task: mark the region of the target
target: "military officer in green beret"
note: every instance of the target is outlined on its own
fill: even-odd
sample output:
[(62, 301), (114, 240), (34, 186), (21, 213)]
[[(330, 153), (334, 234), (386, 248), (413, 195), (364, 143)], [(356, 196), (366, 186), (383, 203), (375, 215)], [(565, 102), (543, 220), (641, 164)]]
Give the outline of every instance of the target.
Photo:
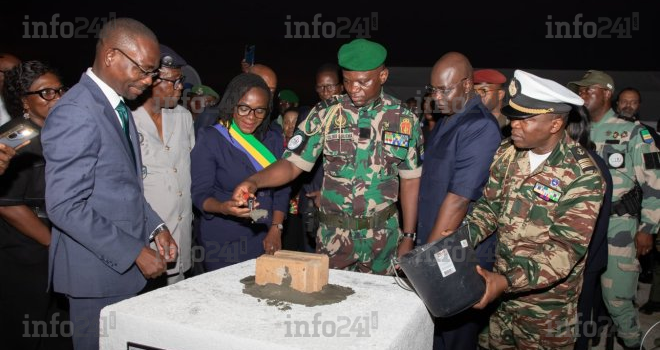
[[(346, 93), (317, 104), (289, 141), (283, 159), (249, 178), (235, 188), (234, 199), (243, 202), (246, 194), (254, 194), (257, 188), (278, 186), (288, 183), (304, 171), (310, 171), (318, 157), (323, 155), (324, 180), (321, 190), (320, 227), (317, 233), (317, 252), (327, 254), (332, 268), (379, 274), (391, 274), (391, 259), (396, 253), (400, 242), (412, 246), (415, 239), (415, 228), (423, 142), (419, 122), (413, 113), (401, 105), (401, 101), (383, 92), (382, 86), (388, 78), (388, 69), (383, 65), (388, 51), (381, 45), (365, 39), (357, 39), (340, 47), (338, 58), (342, 71)], [(399, 227), (399, 216), (396, 204), (400, 192), (403, 221), (403, 234)]]
[(501, 111), (510, 119), (511, 137), (502, 142), (490, 167), (490, 175), (481, 198), (477, 201), (471, 214), (467, 216), (471, 241), (475, 245), (497, 230), (498, 240), (494, 272), (476, 268), (486, 281), (486, 292), (475, 308), (480, 309), (499, 298), (500, 302), (490, 319), (488, 330), (488, 343), (479, 345), (492, 349), (574, 349), (577, 305), (581, 289), (587, 251), (604, 195), (604, 183), (599, 170), (584, 148), (567, 136), (565, 130), (569, 112), (583, 103), (579, 96), (557, 83), (517, 69), (508, 89), (511, 99)]
[(614, 88), (613, 78), (601, 71), (589, 70), (581, 80), (569, 83), (568, 87), (577, 92), (585, 102), (592, 121), (590, 135), (591, 139), (596, 145), (597, 151), (607, 164), (613, 179), (613, 200), (608, 232), (608, 266), (601, 278), (603, 298), (614, 323), (617, 327), (617, 334), (626, 349), (639, 349), (642, 335), (637, 311), (633, 303), (636, 293), (640, 267), (637, 257), (647, 254), (651, 251), (654, 238), (660, 228), (660, 153), (649, 130), (637, 121), (633, 122), (617, 116), (611, 107), (611, 101)]

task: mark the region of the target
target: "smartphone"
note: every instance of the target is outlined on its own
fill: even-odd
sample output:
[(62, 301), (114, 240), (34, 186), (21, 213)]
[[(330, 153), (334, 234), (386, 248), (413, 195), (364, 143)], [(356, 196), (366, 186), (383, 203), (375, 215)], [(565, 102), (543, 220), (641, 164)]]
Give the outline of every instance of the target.
[(245, 61), (247, 62), (249, 66), (253, 66), (255, 62), (255, 45), (247, 45), (245, 46), (244, 57)]
[(26, 124), (18, 124), (13, 126), (9, 129), (5, 131), (0, 134), (0, 142), (12, 148), (16, 148), (26, 142), (39, 135), (39, 130), (36, 128)]

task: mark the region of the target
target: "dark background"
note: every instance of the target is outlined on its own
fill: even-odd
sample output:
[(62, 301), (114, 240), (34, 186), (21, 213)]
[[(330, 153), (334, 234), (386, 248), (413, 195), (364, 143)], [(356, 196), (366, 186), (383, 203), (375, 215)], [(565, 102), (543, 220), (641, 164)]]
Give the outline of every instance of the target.
[[(317, 67), (324, 62), (336, 62), (337, 49), (351, 38), (285, 38), (287, 16), (291, 16), (289, 22), (303, 21), (311, 24), (315, 14), (320, 13), (321, 23), (332, 22), (339, 27), (338, 17), (344, 17), (351, 21), (377, 13), (379, 28), (370, 32), (372, 40), (382, 43), (388, 50), (387, 66), (430, 67), (444, 52), (458, 51), (468, 55), (474, 67), (493, 68), (660, 71), (660, 62), (652, 49), (657, 49), (660, 24), (658, 13), (640, 1), (601, 2), (594, 1), (482, 2), (464, 1), (450, 3), (438, 1), (428, 3), (404, 1), (392, 6), (381, 2), (313, 3), (258, 2), (254, 1), (229, 2), (215, 1), (149, 2), (72, 3), (21, 1), (5, 5), (0, 16), (0, 52), (14, 53), (23, 60), (36, 59), (47, 61), (60, 70), (68, 86), (76, 83), (82, 73), (93, 61), (95, 39), (93, 33), (82, 32), (88, 38), (25, 38), (25, 22), (39, 21), (50, 23), (53, 14), (59, 13), (60, 31), (62, 22), (83, 23), (75, 17), (83, 17), (92, 23), (95, 18), (107, 18), (113, 11), (117, 17), (133, 17), (143, 22), (155, 32), (161, 42), (173, 48), (197, 70), (204, 84), (211, 86), (221, 94), (231, 78), (239, 73), (245, 43), (256, 44), (256, 61), (270, 66), (278, 73), (278, 89), (291, 88), (300, 95), (303, 103), (315, 103), (314, 76)], [(583, 13), (582, 22), (596, 22), (600, 29), (604, 24), (598, 17), (607, 17), (614, 22), (617, 18), (631, 17), (633, 12), (639, 12), (639, 30), (631, 31), (632, 38), (614, 38), (546, 38), (548, 16), (557, 21), (573, 22), (576, 14)], [(291, 22), (292, 35), (296, 27)]]

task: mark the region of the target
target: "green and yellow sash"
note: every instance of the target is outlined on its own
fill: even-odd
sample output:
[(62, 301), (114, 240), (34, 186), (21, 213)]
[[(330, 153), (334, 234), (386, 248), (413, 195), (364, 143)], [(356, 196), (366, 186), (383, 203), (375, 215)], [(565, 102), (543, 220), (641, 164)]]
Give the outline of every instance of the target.
[(276, 157), (258, 140), (253, 135), (242, 133), (233, 121), (228, 129), (223, 124), (216, 124), (214, 127), (229, 141), (231, 145), (243, 152), (248, 158), (257, 171), (259, 171), (276, 161)]

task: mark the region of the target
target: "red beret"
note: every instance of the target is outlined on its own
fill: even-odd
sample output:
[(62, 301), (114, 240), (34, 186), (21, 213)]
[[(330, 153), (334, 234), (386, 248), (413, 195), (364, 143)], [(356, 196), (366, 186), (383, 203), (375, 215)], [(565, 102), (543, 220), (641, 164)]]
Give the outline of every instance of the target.
[(506, 83), (507, 79), (503, 74), (496, 70), (492, 69), (482, 69), (474, 71), (473, 76), (473, 83), (476, 84), (482, 83), (497, 84), (502, 84)]

